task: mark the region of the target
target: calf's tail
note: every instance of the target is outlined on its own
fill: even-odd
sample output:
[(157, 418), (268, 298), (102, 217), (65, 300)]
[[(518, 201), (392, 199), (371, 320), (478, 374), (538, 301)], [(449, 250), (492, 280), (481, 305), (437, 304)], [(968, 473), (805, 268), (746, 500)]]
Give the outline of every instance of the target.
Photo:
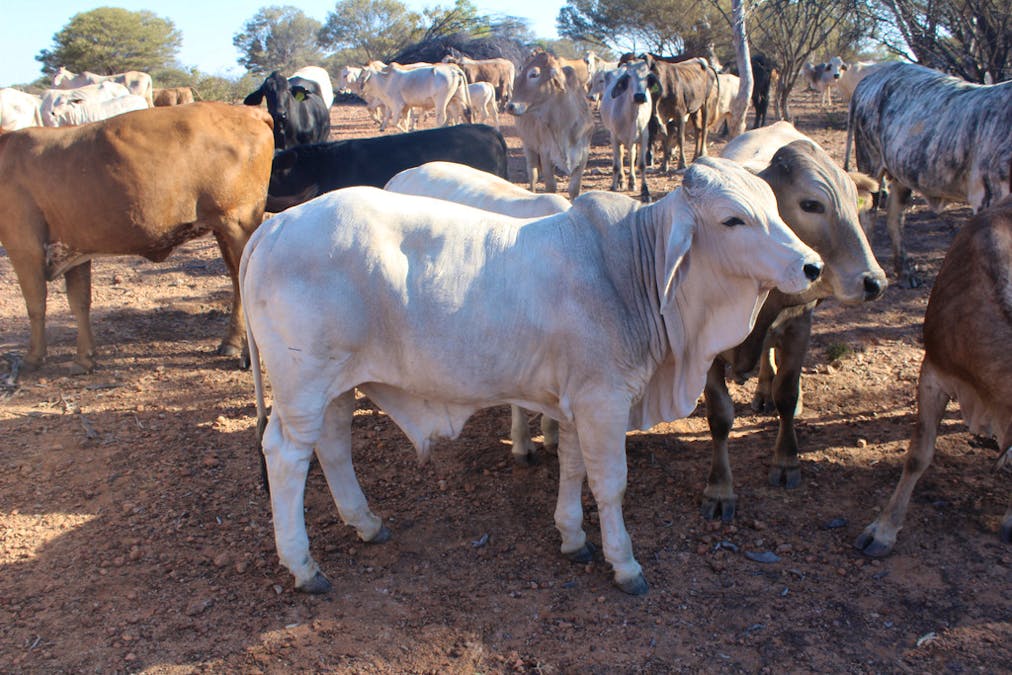
[[(257, 436), (257, 452), (259, 459), (261, 471), (261, 481), (265, 491), (269, 496), (270, 490), (266, 462), (263, 452), (262, 441), (269, 417), (269, 411), (265, 403), (262, 370), (258, 347), (253, 334), (247, 308), (248, 304), (244, 298), (243, 309), (245, 315), (245, 326), (250, 363), (253, 379), (257, 416), (256, 432)], [(245, 279), (249, 258), (255, 247), (255, 240), (251, 238), (241, 259), (239, 273), (239, 283), (240, 293), (245, 290)]]

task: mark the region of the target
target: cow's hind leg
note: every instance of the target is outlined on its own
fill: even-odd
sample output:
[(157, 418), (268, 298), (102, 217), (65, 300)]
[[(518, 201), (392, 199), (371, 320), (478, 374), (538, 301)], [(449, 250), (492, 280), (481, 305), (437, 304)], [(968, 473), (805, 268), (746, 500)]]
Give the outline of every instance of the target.
[(87, 261), (68, 270), (64, 275), (67, 293), (68, 303), (77, 323), (77, 355), (71, 370), (73, 374), (81, 374), (91, 372), (95, 367), (94, 353), (95, 349), (93, 335), (90, 323), (91, 291), (91, 262)]
[(905, 247), (903, 243), (903, 232), (905, 225), (905, 212), (911, 201), (912, 193), (910, 189), (893, 181), (891, 186), (887, 206), (886, 223), (891, 242), (893, 253), (894, 272), (897, 278), (903, 280), (912, 288), (919, 287), (922, 283), (915, 273), (907, 258)]
[(534, 456), (535, 448), (530, 434), (527, 411), (519, 406), (511, 405), (511, 431), (510, 435), (512, 446), (511, 451), (514, 461), (520, 466), (528, 466), (534, 463)]
[(304, 498), (306, 478), (314, 446), (304, 438), (297, 438), (288, 428), (276, 406), (265, 429), (262, 443), (269, 481), (275, 541), (280, 561), (294, 575), (296, 589), (311, 593), (322, 593), (330, 590), (330, 584), (310, 554), (304, 514)]
[(783, 325), (783, 335), (778, 342), (778, 370), (773, 381), (773, 397), (780, 419), (779, 431), (774, 450), (773, 465), (770, 470), (769, 480), (772, 485), (782, 485), (793, 490), (800, 484), (800, 470), (798, 456), (798, 443), (794, 423), (800, 397), (801, 370), (810, 339), (813, 308), (808, 308), (799, 316), (791, 319)]
[(702, 517), (713, 520), (719, 517), (724, 521), (731, 521), (735, 515), (736, 499), (733, 489), (733, 479), (729, 461), (727, 440), (734, 421), (734, 409), (733, 402), (727, 389), (724, 373), (724, 362), (717, 358), (709, 369), (704, 392), (707, 420), (710, 429), (713, 452), (710, 471), (704, 493), (702, 508)]
[(381, 543), (389, 539), (390, 533), (382, 524), (382, 520), (371, 511), (355, 475), (351, 451), (351, 431), (355, 400), (353, 391), (349, 391), (332, 400), (326, 410), (320, 437), (316, 449), (316, 453), (343, 521), (354, 528), (362, 542)]
[[(231, 313), (225, 335), (217, 350), (218, 355), (229, 356), (237, 356), (242, 354), (245, 336), (245, 324), (238, 278), (238, 271), (241, 254), (250, 235), (237, 223), (228, 223), (214, 229), (214, 234), (231, 279), (233, 290)], [(257, 217), (258, 224), (262, 213)], [(255, 224), (249, 231), (255, 229)]]
[(562, 540), (561, 551), (564, 556), (576, 562), (589, 562), (593, 557), (594, 548), (587, 540), (583, 525), (582, 488), (586, 473), (577, 435), (572, 423), (560, 424), (559, 465), (559, 489), (554, 519)]
[(887, 505), (876, 520), (864, 529), (853, 545), (869, 556), (880, 557), (890, 553), (895, 543), (898, 532), (902, 526), (911, 495), (918, 480), (933, 459), (938, 428), (945, 410), (949, 397), (942, 388), (933, 365), (925, 358), (922, 364), (918, 385), (918, 415), (904, 463), (902, 475)]

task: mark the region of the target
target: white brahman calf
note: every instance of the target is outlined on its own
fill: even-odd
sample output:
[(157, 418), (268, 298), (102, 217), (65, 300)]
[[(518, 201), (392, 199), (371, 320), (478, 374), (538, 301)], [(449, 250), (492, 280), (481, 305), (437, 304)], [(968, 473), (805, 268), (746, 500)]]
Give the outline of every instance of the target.
[(644, 202), (649, 201), (649, 193), (646, 181), (646, 157), (649, 146), (649, 124), (653, 111), (649, 87), (650, 69), (646, 61), (637, 60), (627, 62), (614, 71), (615, 75), (602, 94), (600, 110), (601, 120), (611, 137), (613, 177), (611, 187), (612, 192), (620, 190), (625, 179), (625, 155), (627, 151), (629, 167), (628, 190), (635, 189), (637, 164), (639, 166), (641, 179), (641, 196)]
[[(452, 162), (431, 162), (400, 172), (385, 185), (385, 190), (407, 194), (437, 198), (518, 218), (533, 218), (561, 213), (568, 210), (572, 204), (564, 197), (554, 193), (537, 194), (485, 171)], [(531, 437), (526, 410), (516, 405), (511, 405), (511, 451), (515, 461), (523, 466), (533, 462), (535, 448)], [(545, 445), (551, 447), (558, 444), (558, 426), (555, 420), (542, 416), (542, 431)]]
[(306, 475), (314, 448), (343, 519), (368, 543), (390, 536), (360, 489), (351, 461), (351, 431), (356, 387), (390, 415), (425, 459), (437, 437), (456, 437), (473, 411), (492, 405), (512, 402), (560, 419), (560, 483), (555, 519), (564, 555), (585, 561), (591, 552), (582, 524), (581, 487), (586, 476), (599, 509), (604, 555), (620, 588), (629, 593), (646, 593), (647, 586), (624, 523), (622, 501), (626, 485), (625, 432), (687, 415), (695, 408), (712, 359), (747, 336), (759, 305), (773, 286), (790, 293), (804, 292), (821, 273), (821, 260), (782, 223), (770, 187), (731, 161), (707, 158), (696, 162), (685, 175), (682, 187), (650, 206), (620, 195), (592, 192), (575, 200), (569, 211), (531, 222), (444, 201), (358, 187), (331, 192), (265, 221), (244, 250), (240, 271), (259, 418), (265, 412), (261, 357), (273, 384), (273, 411), (263, 437), (279, 559), (294, 575), (296, 589), (323, 593), (331, 586), (310, 554), (303, 510)]

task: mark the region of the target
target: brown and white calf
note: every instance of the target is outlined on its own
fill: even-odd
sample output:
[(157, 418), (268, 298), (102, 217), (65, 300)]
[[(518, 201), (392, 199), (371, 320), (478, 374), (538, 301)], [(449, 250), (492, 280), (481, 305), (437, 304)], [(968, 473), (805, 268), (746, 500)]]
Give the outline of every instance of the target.
[[(872, 557), (890, 554), (902, 526), (913, 488), (934, 457), (937, 432), (949, 400), (958, 400), (962, 416), (972, 433), (994, 437), (1000, 453), (998, 465), (1009, 469), (1012, 455), (1012, 319), (1012, 197), (1003, 202), (978, 214), (958, 232), (945, 258), (930, 295), (923, 328), (925, 354), (922, 362), (917, 392), (918, 412), (901, 477), (885, 509), (859, 536), (854, 545)], [(1005, 542), (1012, 543), (1012, 503), (1002, 518), (998, 534)]]
[[(759, 367), (759, 380), (754, 405), (761, 408), (772, 402), (779, 415), (779, 428), (769, 482), (791, 488), (800, 484), (797, 438), (793, 424), (801, 403), (801, 370), (808, 347), (815, 306), (830, 296), (851, 305), (878, 298), (886, 287), (886, 276), (874, 258), (859, 219), (859, 202), (870, 202), (869, 195), (860, 195), (854, 181), (814, 142), (785, 121), (740, 135), (726, 146), (721, 155), (744, 164), (768, 183), (776, 196), (780, 215), (799, 238), (819, 253), (825, 264), (822, 278), (807, 293), (794, 295), (772, 290), (760, 309), (753, 329), (742, 343), (715, 359), (708, 373), (705, 394), (707, 417), (713, 444), (713, 459), (704, 494), (703, 516), (731, 520), (737, 505), (728, 455), (728, 436), (734, 420), (734, 407), (724, 379), (728, 365), (735, 380), (744, 381)], [(772, 365), (771, 352), (775, 352), (777, 368)]]
[(706, 156), (707, 127), (704, 121), (710, 119), (710, 111), (716, 106), (719, 95), (717, 74), (705, 59), (697, 58), (677, 63), (670, 63), (658, 60), (647, 54), (646, 59), (660, 89), (655, 99), (654, 107), (661, 132), (665, 132), (663, 142), (662, 171), (667, 172), (671, 145), (676, 139), (678, 144), (678, 169), (686, 167), (684, 146), (686, 123), (691, 117), (697, 127), (695, 158)]

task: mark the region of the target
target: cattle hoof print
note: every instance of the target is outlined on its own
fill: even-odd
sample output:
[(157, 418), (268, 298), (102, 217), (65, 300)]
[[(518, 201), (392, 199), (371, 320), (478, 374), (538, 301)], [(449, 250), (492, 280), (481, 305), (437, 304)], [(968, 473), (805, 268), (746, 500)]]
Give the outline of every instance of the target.
[(627, 594), (636, 596), (645, 595), (648, 591), (649, 587), (643, 575), (639, 574), (638, 576), (628, 580), (615, 582), (619, 589)]
[(317, 572), (314, 577), (304, 584), (297, 586), (297, 590), (304, 593), (317, 595), (327, 593), (331, 590), (332, 586), (328, 579), (320, 572)]
[(782, 486), (788, 489), (795, 489), (799, 487), (801, 483), (801, 473), (799, 467), (774, 467), (770, 469), (769, 478), (769, 483), (774, 486)]
[(597, 549), (591, 542), (586, 542), (583, 547), (572, 552), (564, 554), (571, 562), (582, 564), (586, 564), (592, 562)]
[(701, 513), (704, 519), (709, 520), (715, 520), (719, 519), (724, 522), (730, 522), (734, 519), (736, 506), (736, 498), (728, 499), (705, 499), (701, 507)]

